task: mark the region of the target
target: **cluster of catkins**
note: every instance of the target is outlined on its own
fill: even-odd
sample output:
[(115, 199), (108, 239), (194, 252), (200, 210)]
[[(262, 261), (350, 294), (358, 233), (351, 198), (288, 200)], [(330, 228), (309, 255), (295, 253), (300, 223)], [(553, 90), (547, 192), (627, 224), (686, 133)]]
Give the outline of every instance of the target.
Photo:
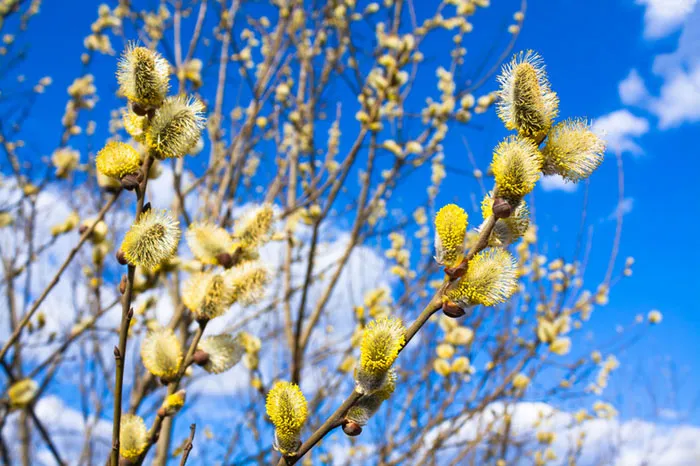
[[(109, 142), (97, 155), (96, 166), (99, 175), (114, 179), (126, 190), (144, 190), (147, 174), (155, 160), (184, 156), (195, 151), (204, 127), (204, 105), (195, 97), (167, 96), (171, 71), (168, 62), (157, 53), (147, 48), (130, 45), (123, 54), (118, 71), (119, 93), (129, 100), (130, 105), (123, 115), (124, 129), (146, 150), (138, 150), (131, 145), (120, 141)], [(235, 303), (250, 304), (262, 298), (269, 276), (268, 270), (258, 258), (258, 249), (272, 237), (274, 213), (271, 205), (265, 204), (250, 209), (235, 221), (233, 234), (212, 222), (193, 222), (185, 233), (187, 243), (196, 260), (187, 270), (195, 269), (183, 286), (182, 302), (200, 325), (222, 315)], [(236, 365), (245, 351), (241, 336), (225, 334), (205, 337), (199, 341), (191, 361), (185, 361), (181, 339), (170, 328), (151, 329), (141, 344), (141, 358), (146, 369), (164, 383), (177, 382), (185, 372), (184, 363), (196, 363), (208, 372), (218, 374)], [(152, 209), (148, 203), (125, 235), (117, 254), (119, 261), (144, 272), (155, 273), (168, 270), (177, 252), (181, 234), (179, 222), (169, 211)], [(143, 455), (148, 446), (150, 436), (142, 418), (136, 415), (124, 414), (120, 426), (120, 454), (127, 462)], [(174, 415), (184, 405), (185, 393), (181, 390), (166, 397), (157, 415), (162, 417)]]
[[(499, 79), (500, 86), (497, 113), (509, 130), (517, 130), (517, 135), (510, 136), (495, 148), (490, 169), (495, 179), (495, 188), (482, 200), (483, 223), (472, 232), (468, 232), (468, 214), (460, 207), (452, 203), (440, 209), (435, 218), (435, 260), (445, 268), (446, 278), (442, 289), (443, 311), (448, 317), (459, 317), (475, 305), (494, 306), (507, 301), (518, 288), (516, 261), (506, 248), (524, 235), (529, 228), (529, 211), (523, 197), (533, 190), (541, 175), (558, 175), (568, 182), (576, 182), (589, 176), (602, 163), (605, 143), (591, 131), (590, 125), (586, 120), (574, 119), (553, 124), (558, 112), (558, 97), (551, 89), (540, 57), (532, 51), (518, 54), (504, 67)], [(394, 391), (397, 376), (392, 366), (405, 343), (406, 329), (399, 319), (385, 316), (369, 323), (362, 336), (360, 363), (355, 372), (356, 390), (361, 396), (345, 415), (343, 427), (347, 435), (356, 435)], [(275, 427), (275, 446), (283, 455), (293, 455), (300, 445), (300, 433), (307, 416), (306, 400), (297, 385), (279, 381), (268, 394), (267, 411)], [(478, 240), (484, 230), (491, 232), (480, 245)], [(469, 249), (476, 246), (477, 251), (468, 257)], [(519, 386), (526, 386), (529, 381), (519, 380)]]

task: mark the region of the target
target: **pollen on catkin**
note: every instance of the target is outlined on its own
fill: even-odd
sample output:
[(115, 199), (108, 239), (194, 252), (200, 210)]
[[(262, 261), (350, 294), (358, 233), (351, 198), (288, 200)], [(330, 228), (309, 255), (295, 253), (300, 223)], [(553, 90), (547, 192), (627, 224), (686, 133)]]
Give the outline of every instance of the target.
[(206, 337), (198, 344), (198, 349), (206, 353), (208, 357), (206, 363), (202, 366), (207, 372), (217, 374), (227, 371), (237, 364), (241, 359), (245, 351), (241, 336), (234, 336), (226, 334)]
[(171, 416), (177, 413), (184, 405), (186, 398), (186, 390), (180, 390), (168, 396), (167, 395), (162, 404), (161, 408), (163, 416)]
[(11, 408), (17, 409), (26, 407), (33, 401), (37, 394), (39, 389), (39, 386), (37, 382), (30, 378), (24, 378), (13, 383), (8, 390), (7, 394), (9, 399), (9, 404)]
[(145, 140), (145, 132), (148, 124), (148, 120), (147, 116), (142, 116), (136, 115), (132, 110), (124, 110), (122, 113), (122, 121), (125, 131), (138, 142), (143, 143)]
[(512, 130), (516, 129), (522, 137), (531, 139), (539, 143), (549, 130), (558, 112), (558, 97), (551, 89), (545, 70), (544, 62), (538, 54), (532, 51), (527, 51), (515, 55), (509, 63), (504, 66), (498, 78), (500, 85), (497, 113), (508, 129)]
[(122, 457), (128, 460), (135, 459), (141, 455), (148, 445), (148, 432), (144, 420), (139, 416), (131, 414), (123, 414), (121, 417), (119, 439), (119, 450)]
[(221, 316), (228, 310), (235, 300), (234, 290), (226, 281), (224, 275), (204, 272), (194, 274), (184, 283), (182, 296), (183, 304), (195, 315), (198, 320), (209, 320)]
[(169, 87), (169, 77), (170, 71), (168, 62), (160, 54), (145, 47), (138, 47), (134, 43), (130, 43), (123, 53), (118, 65), (117, 78), (121, 94), (131, 101), (147, 107), (158, 107), (166, 97)]
[(506, 301), (515, 291), (517, 287), (517, 270), (515, 260), (509, 252), (500, 248), (489, 248), (479, 253), (469, 262), (467, 272), (454, 287), (447, 291), (446, 298), (456, 303), (463, 308), (480, 304), (486, 306), (492, 306)]
[(515, 136), (511, 136), (499, 144), (495, 149), (492, 163), (492, 167), (498, 191), (498, 195), (512, 202), (516, 202), (534, 189), (536, 183), (539, 179), (542, 166), (542, 156), (537, 147), (532, 141)]
[(232, 291), (233, 297), (233, 302), (240, 303), (244, 305), (252, 304), (258, 301), (264, 297), (265, 287), (268, 283), (270, 278), (270, 274), (266, 265), (260, 261), (247, 261), (225, 271), (223, 274), (226, 285)]
[(272, 232), (274, 212), (271, 204), (263, 204), (252, 209), (237, 219), (234, 225), (233, 237), (241, 242), (244, 247), (251, 248), (255, 248), (260, 246), (271, 239)]
[(434, 242), (435, 246), (436, 254), (435, 258), (438, 263), (447, 267), (452, 267), (458, 265), (462, 260), (464, 255), (465, 245), (464, 245), (468, 222), (468, 215), (462, 208), (454, 204), (447, 204), (438, 211), (435, 218), (435, 238)]
[(159, 329), (148, 333), (144, 339), (141, 346), (141, 355), (143, 363), (147, 370), (153, 375), (167, 380), (172, 378), (177, 375), (183, 358), (182, 348), (180, 340), (171, 329)]
[(126, 234), (122, 243), (121, 249), (128, 262), (133, 265), (142, 267), (149, 270), (153, 270), (175, 254), (180, 238), (179, 222), (171, 217), (165, 210), (158, 211), (151, 209), (142, 213)]
[(356, 423), (361, 426), (366, 425), (370, 418), (375, 415), (385, 400), (389, 399), (395, 390), (397, 377), (395, 369), (391, 369), (388, 373), (383, 387), (371, 394), (363, 396), (347, 413), (345, 417), (348, 421)]
[(98, 153), (96, 159), (96, 167), (98, 172), (111, 178), (118, 179), (130, 174), (137, 173), (141, 167), (141, 159), (139, 153), (132, 147), (128, 144), (117, 141), (110, 141)]
[(581, 119), (569, 119), (558, 124), (550, 131), (544, 148), (542, 152), (544, 157), (543, 172), (548, 175), (558, 174), (568, 181), (577, 182), (590, 176), (594, 170), (598, 168), (602, 162), (605, 149), (605, 142), (592, 131), (588, 122)]
[(300, 442), (300, 433), (308, 415), (307, 402), (299, 387), (295, 384), (283, 381), (277, 381), (268, 394), (266, 401), (266, 410), (275, 428), (275, 448), (284, 455), (290, 455), (298, 449)]
[(229, 233), (224, 229), (211, 223), (205, 222), (192, 222), (185, 235), (188, 246), (197, 259), (208, 264), (218, 264), (217, 255), (224, 253), (230, 253), (234, 247), (234, 243)]
[(188, 153), (198, 142), (205, 123), (205, 119), (203, 114), (204, 106), (198, 99), (181, 96), (174, 96), (166, 99), (163, 104), (156, 112), (146, 133), (146, 144), (158, 159), (181, 157)]
[(383, 317), (369, 323), (362, 333), (360, 363), (355, 375), (356, 383), (356, 390), (360, 393), (367, 394), (375, 392), (383, 387), (386, 382), (388, 373), (392, 366), (405, 342), (405, 334), (406, 330), (402, 322), (395, 318)]
[[(511, 215), (506, 218), (501, 218), (495, 225), (488, 244), (493, 247), (504, 247), (510, 245), (525, 234), (529, 226), (530, 214), (525, 200), (520, 200), (512, 211)], [(481, 205), (482, 215), (485, 222), (492, 214), (493, 202), (492, 193), (488, 193), (483, 199)], [(481, 231), (482, 225), (477, 231)]]

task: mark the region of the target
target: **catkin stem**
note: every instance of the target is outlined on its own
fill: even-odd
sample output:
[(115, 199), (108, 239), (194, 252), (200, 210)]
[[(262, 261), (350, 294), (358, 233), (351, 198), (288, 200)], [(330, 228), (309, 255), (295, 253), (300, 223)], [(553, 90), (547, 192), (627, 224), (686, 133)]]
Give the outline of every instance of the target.
[[(120, 443), (119, 438), (122, 408), (122, 399), (124, 368), (124, 359), (126, 355), (128, 332), (132, 315), (131, 311), (131, 303), (133, 295), (133, 288), (135, 272), (135, 266), (128, 264), (127, 275), (127, 281), (124, 293), (122, 299), (122, 317), (120, 327), (119, 340), (119, 344), (115, 351), (116, 375), (114, 397), (112, 448), (109, 465), (114, 466), (118, 466), (119, 460), (119, 449)], [(143, 211), (149, 172), (154, 160), (149, 153), (145, 159), (142, 169), (144, 174), (143, 179), (137, 190), (137, 199), (135, 219), (136, 222)]]

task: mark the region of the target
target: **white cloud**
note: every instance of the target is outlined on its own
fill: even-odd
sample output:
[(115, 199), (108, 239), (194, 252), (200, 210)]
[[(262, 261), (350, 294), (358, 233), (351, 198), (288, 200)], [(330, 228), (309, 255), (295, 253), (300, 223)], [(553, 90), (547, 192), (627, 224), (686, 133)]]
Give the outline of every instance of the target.
[(673, 32), (682, 25), (693, 9), (698, 0), (637, 0), (636, 4), (645, 5), (646, 9), (644, 17), (645, 23), (644, 36), (648, 39), (657, 39), (665, 36)]
[(566, 181), (564, 178), (559, 175), (551, 175), (542, 177), (540, 184), (541, 188), (546, 191), (561, 191), (570, 193), (576, 191), (578, 185), (575, 183)]
[(661, 88), (659, 98), (654, 100), (651, 110), (659, 116), (659, 128), (664, 129), (677, 126), (685, 122), (695, 122), (700, 121), (700, 64), (687, 72), (682, 71), (673, 73), (668, 77)]
[(610, 214), (607, 219), (612, 220), (618, 217), (617, 216), (621, 214), (623, 216), (628, 214), (633, 211), (634, 205), (634, 199), (629, 197), (625, 198), (617, 204), (615, 208)]
[(649, 131), (649, 122), (644, 118), (635, 116), (626, 109), (621, 109), (598, 118), (594, 123), (593, 130), (604, 138), (607, 142), (608, 147), (614, 151), (622, 153), (628, 152), (637, 155), (644, 152), (635, 140)]
[(619, 83), (618, 87), (620, 98), (623, 104), (628, 105), (638, 105), (644, 102), (649, 96), (644, 82), (636, 69), (633, 69), (625, 79)]
[[(470, 419), (465, 417), (446, 422), (425, 437), (424, 444), (426, 449), (430, 449), (441, 432), (454, 432), (443, 446), (458, 445), (477, 439), (487, 441), (490, 434), (500, 432), (503, 416), (507, 408), (511, 421), (511, 434), (514, 440), (528, 444), (536, 444), (535, 433), (539, 430), (555, 432), (557, 436), (551, 446), (560, 459), (565, 458), (581, 432), (585, 432), (585, 439), (578, 464), (582, 466), (600, 464), (615, 466), (687, 466), (698, 463), (700, 456), (700, 427), (688, 425), (662, 425), (638, 419), (626, 420), (594, 418), (578, 425), (572, 413), (559, 410), (548, 404), (540, 402), (520, 402), (509, 405), (495, 401), (480, 413)], [(532, 464), (532, 458), (511, 458), (508, 464), (519, 465)], [(451, 450), (447, 447), (444, 452), (438, 454), (438, 463), (448, 462)]]
[[(644, 0), (650, 3), (657, 3), (670, 11), (680, 11), (677, 4), (684, 3), (688, 9), (685, 15), (686, 24), (679, 39), (678, 46), (674, 52), (657, 56), (654, 60), (652, 71), (662, 79), (661, 86), (654, 96), (650, 95), (643, 80), (637, 70), (633, 70), (619, 85), (619, 93), (622, 102), (627, 105), (637, 105), (651, 112), (658, 117), (658, 125), (661, 130), (678, 126), (684, 123), (700, 121), (700, 28), (690, 26), (700, 24), (700, 3), (675, 0)], [(649, 6), (647, 13), (653, 9)]]

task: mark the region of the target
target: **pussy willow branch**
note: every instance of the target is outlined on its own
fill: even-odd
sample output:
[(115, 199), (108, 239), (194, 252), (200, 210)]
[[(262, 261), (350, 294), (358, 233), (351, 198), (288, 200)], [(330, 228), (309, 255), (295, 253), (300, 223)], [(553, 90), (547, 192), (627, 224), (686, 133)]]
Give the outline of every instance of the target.
[[(126, 276), (126, 285), (122, 300), (122, 314), (119, 337), (119, 343), (114, 352), (116, 368), (116, 375), (114, 397), (113, 426), (112, 439), (112, 449), (110, 457), (111, 466), (117, 466), (119, 461), (119, 437), (122, 407), (122, 399), (124, 368), (124, 359), (126, 355), (126, 351), (128, 332), (132, 315), (131, 308), (131, 303), (133, 295), (133, 288), (135, 272), (135, 267), (129, 263)], [(135, 221), (138, 221), (140, 215), (142, 214), (145, 202), (146, 191), (148, 180), (148, 175), (154, 160), (151, 154), (147, 154), (142, 167), (143, 175), (143, 179), (140, 183), (136, 191), (137, 197)]]
[(107, 212), (112, 207), (119, 196), (121, 190), (115, 194), (99, 212), (95, 221), (83, 234), (77, 244), (70, 252), (52, 279), (39, 297), (25, 315), (8, 340), (0, 351), (0, 359), (3, 359), (9, 349), (19, 338), (22, 332), (40, 306), (59, 281), (63, 273), (72, 261), (94, 230), (98, 222), (102, 220)]
[(193, 442), (196, 429), (196, 424), (190, 424), (190, 433), (186, 444), (183, 449), (182, 457), (180, 462), (180, 466), (185, 466), (188, 459), (190, 453), (193, 448)]
[[(348, 410), (361, 398), (361, 394), (354, 390), (341, 405), (300, 447), (294, 456), (284, 456), (277, 461), (277, 466), (290, 466), (296, 463), (331, 431), (341, 425)], [(403, 350), (434, 313), (442, 308), (442, 298), (446, 286), (442, 286), (436, 293), (414, 322), (408, 328), (405, 335), (405, 342), (399, 353)], [(478, 253), (486, 247), (497, 220), (494, 215), (491, 215), (481, 231), (477, 240), (461, 263), (466, 264)]]

